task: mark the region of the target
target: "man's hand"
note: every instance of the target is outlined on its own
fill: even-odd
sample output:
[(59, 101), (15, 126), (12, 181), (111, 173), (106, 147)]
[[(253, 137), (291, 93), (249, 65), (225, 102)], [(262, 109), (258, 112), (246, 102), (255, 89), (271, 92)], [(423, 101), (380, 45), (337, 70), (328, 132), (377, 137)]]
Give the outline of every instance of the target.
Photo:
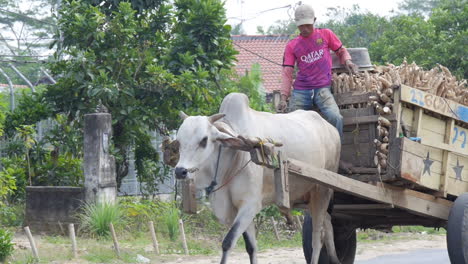
[(350, 75), (355, 74), (359, 73), (358, 72), (358, 66), (355, 64), (350, 60), (346, 60), (345, 65), (346, 68), (350, 74)]
[(281, 99), (278, 105), (276, 110), (278, 113), (282, 113), (286, 111), (287, 105), (287, 96), (285, 95), (281, 95)]

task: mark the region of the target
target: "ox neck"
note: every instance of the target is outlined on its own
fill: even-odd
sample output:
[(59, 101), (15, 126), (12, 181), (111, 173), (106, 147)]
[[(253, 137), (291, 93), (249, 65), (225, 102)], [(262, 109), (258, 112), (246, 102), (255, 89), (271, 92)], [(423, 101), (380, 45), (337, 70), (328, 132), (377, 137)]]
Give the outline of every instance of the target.
[(215, 174), (214, 178), (208, 187), (205, 188), (205, 190), (208, 197), (211, 193), (212, 193), (214, 188), (217, 184), (217, 178), (219, 166), (220, 158), (222, 149), (222, 145), (220, 143), (218, 150), (217, 162), (216, 163)]

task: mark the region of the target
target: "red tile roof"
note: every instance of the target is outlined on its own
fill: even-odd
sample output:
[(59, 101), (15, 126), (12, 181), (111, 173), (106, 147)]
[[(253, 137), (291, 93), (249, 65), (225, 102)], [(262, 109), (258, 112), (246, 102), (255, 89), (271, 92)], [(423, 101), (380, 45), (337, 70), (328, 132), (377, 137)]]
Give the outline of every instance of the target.
[(237, 63), (236, 70), (239, 75), (245, 75), (245, 71), (250, 71), (255, 62), (259, 64), (262, 72), (263, 85), (265, 89), (266, 93), (271, 93), (275, 90), (280, 90), (282, 65), (284, 49), (290, 38), (290, 35), (235, 35), (232, 36), (234, 47), (239, 53), (237, 56)]

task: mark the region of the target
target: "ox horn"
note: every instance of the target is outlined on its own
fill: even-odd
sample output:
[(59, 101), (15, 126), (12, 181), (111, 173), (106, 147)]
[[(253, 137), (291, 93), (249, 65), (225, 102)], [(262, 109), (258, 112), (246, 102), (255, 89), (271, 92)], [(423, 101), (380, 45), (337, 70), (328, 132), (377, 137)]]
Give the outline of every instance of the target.
[(182, 111), (179, 112), (179, 117), (183, 120), (184, 120), (189, 117), (189, 116)]
[(226, 114), (219, 113), (217, 114), (215, 114), (209, 117), (208, 118), (208, 119), (212, 124), (218, 120), (224, 117), (225, 115)]

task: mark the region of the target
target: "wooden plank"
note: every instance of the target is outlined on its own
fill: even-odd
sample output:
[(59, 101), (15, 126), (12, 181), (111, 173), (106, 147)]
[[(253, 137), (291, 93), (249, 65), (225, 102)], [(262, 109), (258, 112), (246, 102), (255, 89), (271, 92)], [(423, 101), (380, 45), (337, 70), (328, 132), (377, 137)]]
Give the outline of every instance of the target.
[(370, 131), (366, 129), (362, 129), (359, 127), (360, 128), (355, 128), (354, 131), (350, 132), (344, 132), (343, 135), (343, 140), (342, 145), (350, 145), (358, 143), (368, 143), (372, 141), (370, 135)]
[[(416, 214), (431, 217), (447, 220), (449, 213), (451, 207), (440, 201), (444, 199), (434, 198), (432, 195), (430, 200), (425, 197), (418, 197), (412, 192), (407, 192), (402, 188), (384, 188), (354, 180), (326, 170), (313, 167), (303, 162), (295, 160), (289, 159), (290, 163), (295, 165), (289, 168), (289, 172), (290, 176), (303, 178), (341, 192), (351, 194), (369, 200), (392, 205), (398, 208), (404, 209)], [(294, 171), (293, 167), (300, 168)]]
[(183, 212), (190, 214), (195, 214), (197, 213), (196, 192), (195, 184), (193, 179), (187, 179), (182, 181), (181, 180), (182, 198), (182, 206)]
[(430, 159), (435, 161), (442, 162), (442, 150), (437, 148), (426, 145), (416, 142), (413, 141), (407, 138), (402, 138), (403, 142), (402, 146), (402, 150), (408, 152), (412, 153), (417, 156), (421, 158), (426, 158), (427, 156), (428, 150), (430, 153)]
[(422, 138), (421, 140), (421, 144), (435, 148), (448, 151), (459, 154), (460, 155), (468, 156), (468, 149), (462, 148), (455, 145), (446, 144), (444, 143), (440, 143), (429, 140)]
[(290, 209), (289, 182), (288, 167), (287, 162), (284, 158), (282, 153), (278, 151), (278, 161), (282, 166), (274, 169), (275, 196), (275, 202), (278, 207), (286, 209)]
[(404, 85), (401, 85), (401, 100), (408, 103), (422, 107), (429, 110), (451, 118), (465, 122), (468, 122), (468, 107), (438, 96)]
[(372, 167), (372, 165), (369, 161), (370, 159), (369, 155), (370, 151), (369, 150), (370, 148), (374, 149), (375, 148), (373, 143), (357, 143), (359, 144), (346, 145), (342, 145), (341, 152), (342, 159), (346, 161), (350, 162), (356, 167)]
[(439, 190), (441, 191), (442, 197), (447, 197), (447, 190), (448, 172), (449, 166), (448, 166), (450, 159), (450, 152), (446, 150), (445, 149), (443, 153), (442, 170), (443, 173), (442, 173), (441, 177)]
[(346, 126), (343, 126), (343, 131), (344, 133), (351, 132), (355, 132), (357, 130), (361, 131), (365, 131), (370, 129), (371, 124), (350, 124)]
[(376, 95), (376, 93), (364, 92), (349, 92), (345, 93), (337, 94), (335, 96), (335, 100), (338, 106), (347, 105), (352, 104), (365, 103), (369, 102), (369, 96), (374, 95)]
[(430, 116), (426, 115), (422, 115), (422, 126), (419, 134), (418, 135), (421, 139), (430, 140), (428, 141), (434, 142), (443, 143), (445, 139), (446, 125), (446, 121)]
[(462, 127), (457, 125), (455, 125), (452, 129), (451, 139), (449, 142), (450, 146), (451, 145), (465, 149), (468, 149), (468, 129)]
[(366, 210), (385, 209), (390, 209), (394, 208), (392, 205), (388, 204), (334, 204), (333, 206), (333, 210)]
[(423, 113), (423, 109), (418, 107), (418, 108), (415, 109), (413, 118), (412, 127), (412, 136), (417, 137), (421, 137), (422, 123)]
[(364, 108), (346, 109), (341, 109), (340, 111), (340, 115), (341, 113), (342, 117), (347, 117), (366, 116), (375, 115), (375, 108), (372, 106)]
[(447, 118), (445, 117), (441, 117), (439, 118), (425, 114), (423, 114), (422, 121), (422, 128), (441, 135), (445, 135), (446, 133), (446, 122)]
[(447, 186), (447, 193), (451, 195), (458, 196), (464, 193), (468, 192), (468, 182), (462, 182), (458, 180), (452, 179), (454, 178), (449, 177), (447, 181), (448, 181)]
[(453, 202), (442, 198), (436, 197), (430, 194), (419, 192), (411, 189), (394, 186), (393, 186), (389, 184), (377, 182), (375, 186), (380, 186), (386, 189), (398, 190), (403, 192), (403, 193), (423, 199), (429, 201), (437, 201), (437, 203), (439, 203), (449, 207), (453, 206)]
[(393, 107), (393, 112), (396, 116), (397, 126), (394, 132), (394, 133), (389, 135), (389, 138), (398, 138), (402, 131), (401, 123), (402, 108), (401, 97), (401, 88), (399, 87), (394, 89), (393, 102), (394, 102)]
[(401, 164), (400, 177), (425, 187), (438, 191), (440, 187), (440, 183), (442, 171), (442, 150), (430, 147), (417, 143), (403, 137), (403, 141), (401, 153)]
[[(344, 126), (348, 125), (357, 124), (362, 124), (375, 123), (378, 121), (379, 115), (373, 115), (371, 116), (365, 116), (351, 117), (347, 117), (343, 118), (343, 124)], [(391, 114), (384, 117), (390, 121), (394, 121), (396, 120), (396, 116), (395, 114)]]
[(434, 161), (427, 171), (424, 162), (421, 157), (417, 156), (410, 152), (402, 152), (401, 175), (400, 173), (401, 178), (405, 179), (421, 186), (435, 190), (439, 190), (440, 181), (442, 164), (443, 163)]

